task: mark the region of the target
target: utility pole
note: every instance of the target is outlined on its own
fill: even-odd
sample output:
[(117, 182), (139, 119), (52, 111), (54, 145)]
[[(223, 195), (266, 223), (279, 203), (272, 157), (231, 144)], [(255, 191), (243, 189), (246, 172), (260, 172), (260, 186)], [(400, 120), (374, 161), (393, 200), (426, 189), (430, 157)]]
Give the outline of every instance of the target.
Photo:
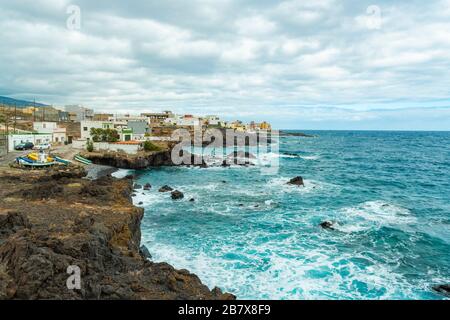
[(17, 120), (16, 122), (17, 118), (17, 105), (15, 102), (14, 109), (14, 128), (13, 133), (16, 133), (16, 124)]
[(5, 120), (6, 136), (7, 140), (6, 141), (6, 146), (7, 154), (9, 151), (9, 112), (5, 112)]
[(35, 102), (35, 98), (33, 101), (33, 122), (36, 122), (36, 111)]

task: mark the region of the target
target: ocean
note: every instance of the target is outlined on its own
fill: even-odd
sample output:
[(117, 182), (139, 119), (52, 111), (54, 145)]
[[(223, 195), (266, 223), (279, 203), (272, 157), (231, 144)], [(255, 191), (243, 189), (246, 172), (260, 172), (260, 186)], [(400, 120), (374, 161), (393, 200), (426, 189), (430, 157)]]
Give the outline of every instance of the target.
[[(240, 299), (445, 299), (431, 289), (432, 285), (450, 283), (450, 132), (414, 132), (310, 131), (314, 138), (291, 136), (280, 137), (279, 153), (269, 155), (279, 159), (279, 172), (275, 175), (263, 175), (259, 167), (244, 167), (240, 166), (200, 168), (178, 167), (157, 168), (138, 172), (138, 184), (151, 183), (152, 191), (138, 191), (133, 201), (145, 208), (145, 216), (142, 222), (142, 243), (147, 246), (155, 261), (167, 262), (180, 269), (186, 269), (196, 274), (210, 288), (216, 286), (235, 295)], [(166, 184), (185, 193), (185, 199), (173, 202), (169, 193), (159, 193), (157, 189)], [(303, 176), (306, 187), (289, 186), (285, 183), (295, 176)], [(325, 230), (318, 225), (324, 221), (335, 221), (335, 230)]]

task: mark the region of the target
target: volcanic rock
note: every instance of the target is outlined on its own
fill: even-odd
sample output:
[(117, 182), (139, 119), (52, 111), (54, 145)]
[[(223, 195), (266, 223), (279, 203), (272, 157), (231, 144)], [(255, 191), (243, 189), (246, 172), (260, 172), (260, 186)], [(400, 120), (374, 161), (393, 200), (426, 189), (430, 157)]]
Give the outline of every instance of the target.
[(325, 221), (321, 223), (320, 222), (320, 226), (324, 229), (331, 230), (335, 230), (334, 226), (334, 222), (330, 221)]
[(184, 194), (181, 192), (177, 190), (176, 190), (171, 193), (171, 197), (173, 200), (177, 200), (182, 199), (184, 198)]
[(297, 176), (297, 177), (291, 179), (287, 184), (292, 185), (300, 186), (304, 186), (304, 182), (302, 177), (301, 176)]
[(166, 185), (162, 187), (159, 189), (159, 192), (168, 192), (173, 191), (173, 188), (169, 187), (171, 186)]

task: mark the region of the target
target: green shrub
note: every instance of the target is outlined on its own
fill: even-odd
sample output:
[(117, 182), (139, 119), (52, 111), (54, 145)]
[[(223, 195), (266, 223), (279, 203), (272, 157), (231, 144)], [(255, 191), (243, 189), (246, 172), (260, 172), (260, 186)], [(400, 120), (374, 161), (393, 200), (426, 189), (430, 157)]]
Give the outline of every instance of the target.
[(143, 146), (145, 151), (149, 152), (152, 151), (160, 151), (161, 149), (160, 147), (156, 145), (149, 141), (145, 141)]
[(93, 152), (94, 148), (93, 142), (89, 141), (88, 140), (86, 148), (88, 152)]

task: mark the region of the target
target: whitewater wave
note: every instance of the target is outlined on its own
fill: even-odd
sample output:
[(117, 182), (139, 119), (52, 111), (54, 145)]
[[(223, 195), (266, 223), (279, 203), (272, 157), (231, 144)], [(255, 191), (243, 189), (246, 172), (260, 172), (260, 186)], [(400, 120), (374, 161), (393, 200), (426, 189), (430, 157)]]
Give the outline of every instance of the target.
[(125, 178), (126, 176), (134, 173), (134, 170), (128, 169), (119, 169), (110, 175), (113, 177), (119, 179)]
[(298, 156), (304, 160), (318, 160), (321, 158), (318, 156)]
[(417, 223), (417, 219), (410, 210), (397, 205), (379, 200), (365, 202), (359, 205), (342, 209), (337, 217), (339, 222), (336, 226), (336, 229), (346, 232), (357, 232), (384, 226), (388, 226), (405, 227), (411, 224)]
[[(297, 246), (292, 246), (292, 240), (288, 238), (281, 242), (272, 242), (262, 245), (246, 242), (245, 251), (227, 242), (218, 244), (206, 252), (201, 249), (195, 248), (183, 249), (178, 246), (168, 243), (162, 243), (151, 234), (144, 231), (143, 235), (146, 245), (152, 254), (154, 261), (159, 262), (168, 261), (177, 268), (187, 269), (199, 276), (204, 283), (210, 287), (218, 286), (227, 291), (236, 294), (239, 299), (394, 299), (417, 298), (420, 290), (425, 290), (429, 284), (424, 280), (419, 280), (416, 286), (410, 284), (401, 274), (396, 271), (397, 265), (391, 261), (380, 262), (377, 258), (370, 257), (359, 253), (347, 253), (337, 252), (332, 245), (323, 244), (320, 248), (304, 250), (299, 250)], [(244, 271), (251, 268), (252, 272)]]

